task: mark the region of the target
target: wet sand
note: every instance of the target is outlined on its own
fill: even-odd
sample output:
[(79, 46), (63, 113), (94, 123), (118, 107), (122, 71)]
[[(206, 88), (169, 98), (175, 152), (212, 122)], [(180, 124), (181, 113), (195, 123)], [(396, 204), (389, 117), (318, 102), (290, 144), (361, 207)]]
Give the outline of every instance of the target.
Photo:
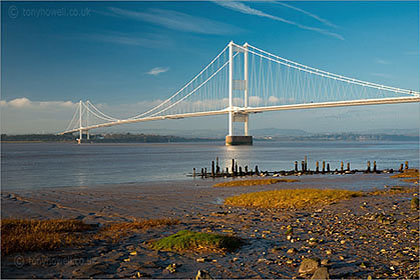
[[(390, 179), (388, 174), (301, 176), (298, 183), (283, 183), (266, 186), (223, 188), (211, 188), (213, 184), (224, 180), (202, 180), (198, 178), (184, 181), (82, 187), (50, 188), (2, 192), (2, 217), (51, 219), (56, 218), (75, 218), (88, 223), (103, 224), (114, 221), (130, 221), (140, 218), (172, 217), (182, 222), (178, 225), (139, 231), (122, 238), (118, 243), (99, 241), (83, 248), (67, 248), (50, 252), (36, 252), (10, 255), (2, 258), (2, 278), (73, 278), (127, 278), (139, 276), (157, 278), (194, 278), (198, 269), (205, 269), (213, 278), (299, 278), (298, 268), (303, 257), (313, 257), (326, 261), (331, 278), (418, 278), (418, 263), (419, 219), (418, 212), (410, 210), (410, 199), (418, 193), (359, 197), (318, 209), (292, 210), (249, 209), (224, 206), (223, 202), (226, 197), (242, 193), (285, 188), (329, 188), (370, 190), (374, 188), (384, 189), (384, 185), (407, 185), (396, 179)], [(237, 252), (224, 254), (213, 254), (157, 252), (149, 249), (144, 242), (172, 234), (182, 229), (229, 234), (234, 234), (247, 242)], [(289, 224), (295, 229), (292, 238), (288, 238), (284, 233)], [(177, 263), (176, 273), (170, 273), (165, 267)], [(134, 249), (138, 255), (131, 256), (129, 262), (124, 261)], [(307, 242), (311, 237), (321, 242)]]

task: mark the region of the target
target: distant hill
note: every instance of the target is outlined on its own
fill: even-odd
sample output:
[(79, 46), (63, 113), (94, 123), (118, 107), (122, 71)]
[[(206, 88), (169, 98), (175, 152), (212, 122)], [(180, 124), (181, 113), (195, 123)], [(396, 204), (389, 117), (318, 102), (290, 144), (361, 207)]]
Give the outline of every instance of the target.
[[(216, 139), (200, 138), (190, 138), (166, 135), (158, 135), (136, 134), (127, 133), (125, 134), (96, 134), (90, 135), (90, 139), (89, 142), (96, 143), (156, 143), (179, 142), (186, 142), (209, 141)], [(64, 135), (46, 134), (37, 134), (15, 135), (11, 135), (1, 134), (1, 142), (74, 142), (78, 136), (73, 135), (69, 134)], [(83, 135), (83, 140), (86, 141), (86, 135)]]
[[(286, 129), (260, 129), (251, 131), (256, 141), (345, 141), (419, 141), (419, 135), (387, 134), (342, 133), (320, 134), (311, 134), (302, 130)], [(96, 143), (157, 143), (180, 142), (224, 141), (225, 133), (219, 136), (215, 135), (212, 137), (193, 137), (183, 136), (185, 137), (171, 135), (122, 133), (111, 133), (107, 134), (91, 134), (89, 142)], [(78, 136), (69, 134), (64, 135), (46, 134), (7, 135), (2, 133), (1, 138), (1, 142), (75, 142)], [(82, 140), (86, 141), (86, 135), (84, 135)]]
[(273, 137), (278, 136), (307, 136), (312, 134), (300, 129), (287, 129), (269, 128), (265, 128), (263, 129), (252, 129), (251, 131), (251, 135), (256, 136), (269, 136)]

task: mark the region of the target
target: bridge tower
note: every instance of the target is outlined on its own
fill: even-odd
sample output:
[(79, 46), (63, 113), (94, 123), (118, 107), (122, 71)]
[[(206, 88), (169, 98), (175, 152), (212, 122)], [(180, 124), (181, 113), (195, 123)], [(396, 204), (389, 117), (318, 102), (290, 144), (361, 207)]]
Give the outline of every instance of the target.
[(79, 103), (79, 138), (77, 140), (78, 144), (81, 144), (82, 140), (83, 131), (82, 130), (82, 100), (80, 100)]
[[(77, 143), (80, 144), (82, 143), (83, 137), (83, 106), (85, 106), (86, 116), (85, 115), (86, 121), (85, 119), (86, 125), (87, 128), (89, 125), (89, 110), (87, 106), (88, 106), (86, 103), (85, 105), (81, 99), (79, 102), (79, 126), (78, 130), (79, 134), (79, 138), (77, 138)], [(89, 130), (87, 129), (85, 129), (87, 137), (87, 141), (88, 140), (90, 139)]]
[[(249, 114), (245, 112), (241, 112), (235, 109), (233, 102), (233, 91), (243, 91), (243, 107), (247, 109), (248, 105), (248, 43), (244, 43), (243, 47), (238, 47), (231, 41), (229, 44), (229, 133), (225, 139), (225, 145), (252, 145), (253, 141), (252, 136), (249, 135)], [(243, 53), (244, 68), (243, 71), (243, 79), (234, 79), (234, 62), (233, 58), (235, 53)], [(234, 135), (234, 122), (244, 122), (244, 135)]]

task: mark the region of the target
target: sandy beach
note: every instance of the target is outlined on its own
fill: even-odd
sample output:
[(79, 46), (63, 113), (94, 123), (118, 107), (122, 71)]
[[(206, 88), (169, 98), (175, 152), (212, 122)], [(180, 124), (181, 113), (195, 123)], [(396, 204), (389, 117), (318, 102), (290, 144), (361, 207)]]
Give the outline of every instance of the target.
[[(65, 248), (53, 251), (32, 252), (2, 256), (2, 278), (129, 278), (133, 277), (168, 278), (195, 278), (198, 270), (206, 270), (214, 278), (300, 278), (298, 269), (303, 258), (318, 258), (328, 269), (331, 278), (418, 278), (418, 262), (419, 218), (418, 211), (411, 210), (410, 201), (418, 192), (376, 196), (362, 196), (320, 208), (292, 210), (246, 208), (227, 206), (223, 204), (225, 197), (250, 192), (290, 188), (320, 188), (369, 190), (376, 189), (384, 190), (388, 186), (410, 186), (397, 179), (391, 179), (388, 174), (361, 174), (355, 175), (302, 176), (294, 183), (282, 183), (266, 186), (223, 188), (212, 188), (213, 184), (226, 180), (196, 179), (147, 183), (57, 188), (45, 188), (36, 190), (2, 191), (2, 218), (25, 218), (44, 219), (67, 218), (76, 219), (101, 226), (111, 222), (132, 221), (137, 219), (170, 218), (181, 220), (179, 224), (134, 232), (121, 238), (118, 242), (97, 241), (81, 248)], [(244, 244), (239, 250), (229, 253), (180, 253), (155, 251), (146, 246), (149, 240), (165, 237), (184, 229), (198, 231), (234, 235), (244, 240)], [(294, 228), (293, 238), (287, 237), (284, 232), (289, 225)], [(165, 268), (172, 264), (176, 267), (174, 272)], [(137, 251), (136, 255), (130, 257), (131, 251)]]

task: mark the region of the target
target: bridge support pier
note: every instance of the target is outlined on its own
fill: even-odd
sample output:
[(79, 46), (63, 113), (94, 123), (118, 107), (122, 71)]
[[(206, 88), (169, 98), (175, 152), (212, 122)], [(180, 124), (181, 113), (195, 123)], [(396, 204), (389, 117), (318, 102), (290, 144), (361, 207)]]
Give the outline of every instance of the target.
[(229, 146), (242, 145), (253, 145), (253, 140), (252, 136), (235, 136), (227, 135), (225, 139), (225, 144)]

